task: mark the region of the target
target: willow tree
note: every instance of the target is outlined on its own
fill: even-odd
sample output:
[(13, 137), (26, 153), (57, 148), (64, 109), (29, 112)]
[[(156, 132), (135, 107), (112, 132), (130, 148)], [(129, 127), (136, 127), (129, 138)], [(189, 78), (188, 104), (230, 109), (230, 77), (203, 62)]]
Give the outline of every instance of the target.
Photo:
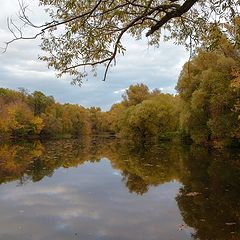
[[(59, 76), (66, 73), (75, 76), (75, 83), (81, 83), (82, 79), (86, 77), (90, 69), (95, 73), (97, 65), (105, 65), (105, 70), (103, 74), (103, 79), (105, 80), (110, 67), (116, 63), (116, 58), (118, 54), (123, 54), (126, 50), (122, 42), (125, 35), (130, 35), (136, 39), (140, 39), (144, 36), (146, 36), (150, 45), (159, 45), (160, 39), (171, 40), (178, 44), (183, 44), (188, 48), (193, 49), (204, 42), (208, 47), (217, 41), (218, 36), (211, 33), (217, 28), (224, 32), (226, 22), (233, 22), (238, 33), (238, 24), (234, 21), (239, 14), (239, 0), (96, 0), (92, 1), (86, 0), (39, 0), (39, 4), (46, 8), (46, 10), (51, 20), (48, 22), (39, 26), (35, 25), (27, 15), (26, 6), (20, 3), (21, 10), (19, 17), (24, 24), (33, 28), (38, 29), (38, 33), (33, 36), (25, 36), (21, 27), (16, 25), (15, 21), (9, 20), (9, 28), (14, 35), (13, 39), (7, 43), (6, 47), (14, 41), (21, 39), (30, 39), (41, 37), (42, 41), (41, 47), (47, 54), (40, 58), (47, 62), (49, 66), (54, 68), (59, 72)], [(208, 39), (212, 39), (211, 44)]]
[(208, 52), (200, 51), (191, 61), (185, 64), (179, 78), (176, 88), (179, 94), (181, 101), (181, 106), (180, 121), (181, 129), (191, 136), (194, 142), (201, 144), (212, 142), (215, 147), (221, 147), (239, 142), (238, 130), (239, 126), (238, 112), (235, 112), (235, 106), (239, 99), (239, 91), (235, 91), (232, 87), (232, 84), (235, 78), (233, 69), (239, 68), (239, 60), (235, 58), (226, 55), (221, 51), (216, 51)]

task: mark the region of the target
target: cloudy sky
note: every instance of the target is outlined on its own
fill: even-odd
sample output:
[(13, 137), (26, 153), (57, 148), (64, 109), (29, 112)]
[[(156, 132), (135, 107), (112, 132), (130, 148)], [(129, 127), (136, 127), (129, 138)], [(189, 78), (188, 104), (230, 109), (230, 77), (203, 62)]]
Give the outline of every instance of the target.
[[(70, 85), (71, 78), (67, 76), (61, 79), (56, 78), (56, 73), (52, 69), (48, 69), (46, 64), (38, 60), (38, 56), (42, 54), (39, 47), (40, 40), (20, 41), (10, 45), (6, 54), (0, 54), (0, 87), (15, 89), (22, 87), (27, 89), (31, 92), (37, 90), (43, 91), (46, 95), (53, 95), (57, 102), (66, 103), (74, 103), (79, 104), (85, 107), (95, 106), (99, 106), (104, 110), (108, 110), (112, 104), (121, 100), (121, 96), (126, 88), (131, 84), (142, 83), (147, 84), (151, 90), (157, 88), (168, 93), (175, 93), (174, 89), (179, 74), (183, 64), (188, 58), (188, 54), (183, 47), (174, 45), (170, 43), (162, 43), (159, 48), (148, 47), (146, 39), (139, 41), (127, 38), (125, 44), (127, 51), (124, 57), (120, 55), (117, 59), (117, 66), (112, 68), (108, 76), (107, 81), (103, 82), (101, 74), (84, 82), (81, 87)], [(16, 19), (16, 14), (18, 10), (18, 0), (1, 0), (0, 17), (0, 46), (3, 47), (5, 41), (12, 39), (7, 26), (7, 17), (11, 16)], [(45, 20), (43, 10), (37, 6), (37, 0), (26, 0), (29, 4), (29, 14), (35, 23), (40, 23)]]

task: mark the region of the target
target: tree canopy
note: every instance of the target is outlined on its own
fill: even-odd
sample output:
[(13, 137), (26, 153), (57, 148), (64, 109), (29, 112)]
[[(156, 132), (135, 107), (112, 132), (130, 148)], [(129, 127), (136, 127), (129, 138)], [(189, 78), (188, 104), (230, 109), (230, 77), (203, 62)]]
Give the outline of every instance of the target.
[(239, 138), (239, 128), (238, 111), (234, 109), (239, 98), (239, 92), (233, 90), (232, 83), (235, 78), (233, 70), (234, 68), (239, 67), (239, 61), (231, 57), (225, 55), (219, 51), (213, 51), (211, 52), (200, 52), (190, 62), (186, 63), (180, 75), (178, 83), (176, 88), (179, 93), (181, 102), (180, 121), (181, 129), (191, 136), (194, 142), (202, 144), (211, 141), (213, 141), (215, 145), (228, 145), (233, 138)]
[(49, 66), (57, 70), (60, 76), (67, 73), (76, 77), (74, 83), (81, 83), (83, 78), (87, 77), (90, 69), (95, 73), (97, 65), (105, 65), (105, 70), (102, 77), (105, 81), (110, 66), (116, 63), (116, 58), (118, 54), (124, 53), (126, 49), (122, 42), (125, 35), (130, 35), (136, 39), (140, 39), (144, 36), (148, 37), (149, 44), (158, 46), (160, 39), (171, 40), (178, 44), (182, 44), (191, 49), (204, 44), (209, 47), (216, 43), (220, 33), (225, 31), (226, 27), (226, 23), (231, 23), (234, 29), (232, 37), (230, 34), (228, 38), (238, 40), (235, 36), (239, 31), (239, 0), (125, 0), (99, 0), (95, 1), (77, 0), (39, 0), (40, 5), (44, 6), (51, 20), (41, 25), (35, 25), (27, 15), (25, 4), (20, 4), (21, 11), (19, 17), (26, 27), (26, 25), (33, 28), (37, 28), (39, 32), (33, 36), (25, 36), (21, 27), (16, 25), (12, 20), (9, 20), (9, 28), (15, 37), (7, 43), (6, 47), (15, 40), (24, 39), (42, 38), (41, 48), (47, 53), (40, 58), (47, 62)]

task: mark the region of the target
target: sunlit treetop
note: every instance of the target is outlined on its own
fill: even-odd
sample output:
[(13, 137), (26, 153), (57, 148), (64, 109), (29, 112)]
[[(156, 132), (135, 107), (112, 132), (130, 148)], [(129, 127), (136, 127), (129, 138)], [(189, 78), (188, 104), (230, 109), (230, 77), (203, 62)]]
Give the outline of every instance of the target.
[(137, 40), (147, 36), (148, 44), (158, 46), (161, 39), (168, 40), (172, 40), (177, 44), (183, 44), (189, 49), (194, 50), (199, 46), (203, 45), (208, 47), (217, 42), (218, 34), (214, 34), (217, 28), (219, 33), (224, 32), (226, 23), (231, 23), (234, 28), (234, 35), (239, 34), (239, 0), (97, 0), (93, 1), (87, 0), (39, 0), (40, 5), (46, 8), (46, 11), (50, 17), (51, 21), (40, 26), (36, 26), (27, 15), (25, 4), (20, 4), (21, 11), (19, 17), (24, 24), (30, 27), (36, 28), (40, 31), (35, 35), (30, 37), (25, 37), (23, 31), (15, 23), (10, 20), (9, 25), (10, 30), (14, 33), (14, 38), (7, 43), (6, 47), (15, 40), (41, 37), (42, 40), (41, 47), (47, 54), (40, 58), (47, 62), (49, 66), (57, 70), (60, 76), (65, 73), (75, 76), (74, 83), (81, 83), (83, 78), (86, 78), (91, 69), (95, 75), (97, 65), (105, 65), (103, 77), (105, 81), (110, 66), (115, 65), (118, 54), (123, 54), (126, 50), (122, 43), (124, 35), (131, 36)]

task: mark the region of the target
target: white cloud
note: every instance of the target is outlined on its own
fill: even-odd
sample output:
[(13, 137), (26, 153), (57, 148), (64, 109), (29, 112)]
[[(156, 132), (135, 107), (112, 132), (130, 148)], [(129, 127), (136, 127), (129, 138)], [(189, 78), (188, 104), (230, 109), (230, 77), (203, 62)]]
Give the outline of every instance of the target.
[[(62, 79), (57, 79), (54, 71), (47, 68), (47, 64), (38, 60), (38, 55), (42, 55), (39, 46), (41, 40), (24, 41), (20, 41), (10, 45), (6, 54), (0, 55), (0, 86), (16, 89), (23, 86), (31, 91), (38, 90), (42, 91), (48, 95), (53, 95), (57, 101), (62, 102), (77, 103), (86, 107), (95, 106), (99, 106), (105, 110), (109, 109), (112, 104), (121, 100), (121, 95), (131, 84), (142, 83), (147, 84), (150, 89), (161, 88), (163, 92), (175, 93), (174, 88), (183, 63), (188, 59), (188, 55), (183, 47), (177, 46), (170, 43), (161, 43), (159, 48), (149, 47), (147, 44), (147, 39), (136, 41), (128, 36), (124, 40), (124, 44), (127, 49), (126, 55), (117, 57), (117, 65), (110, 70), (107, 80), (103, 83), (102, 78), (102, 68), (99, 68), (99, 73), (97, 78), (91, 78), (83, 83), (82, 87), (72, 86), (70, 77), (66, 77)], [(4, 46), (2, 43), (10, 38), (10, 34), (7, 29), (6, 20), (6, 16), (14, 16), (18, 9), (18, 5), (17, 0), (3, 1), (0, 11), (0, 46)], [(31, 9), (30, 14), (35, 23), (44, 22), (45, 14), (42, 9), (37, 6), (37, 1), (32, 1), (28, 0)]]
[(116, 94), (120, 94), (121, 92), (121, 94), (125, 92), (127, 89), (128, 88), (123, 88), (125, 89), (115, 90), (114, 93)]
[[(128, 193), (119, 177), (113, 174), (113, 171), (118, 174), (118, 171), (112, 169), (109, 163), (102, 161), (101, 163), (93, 164), (84, 164), (77, 168), (70, 168), (63, 171), (60, 169), (50, 178), (45, 178), (40, 182), (32, 183), (16, 188), (13, 184), (3, 185), (1, 188), (0, 201), (1, 199), (0, 239), (59, 239), (63, 240), (68, 239), (151, 239), (149, 240), (159, 239), (159, 236), (164, 236), (168, 239), (188, 239), (189, 233), (177, 232), (177, 225), (181, 223), (182, 219), (175, 200), (175, 196), (181, 185), (177, 183), (167, 183), (157, 187), (152, 187), (144, 196), (138, 196)], [(31, 232), (35, 237), (29, 237)], [(91, 237), (85, 236), (92, 233)], [(78, 236), (73, 234), (78, 232)]]

